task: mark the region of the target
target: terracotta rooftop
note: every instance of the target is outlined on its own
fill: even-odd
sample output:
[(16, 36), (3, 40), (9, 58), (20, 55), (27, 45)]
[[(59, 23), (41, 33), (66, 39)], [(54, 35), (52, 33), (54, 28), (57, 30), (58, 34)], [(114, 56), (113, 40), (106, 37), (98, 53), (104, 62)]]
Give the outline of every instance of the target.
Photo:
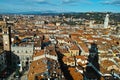
[(87, 60), (87, 57), (85, 56), (79, 55), (81, 56), (76, 56), (75, 55), (76, 59)]
[(109, 74), (111, 72), (109, 71), (105, 68), (102, 66), (100, 66), (100, 72), (104, 74)]
[(70, 52), (66, 49), (59, 49), (60, 53), (64, 54), (68, 53), (67, 54)]
[(116, 73), (120, 73), (120, 70), (118, 66), (113, 62), (109, 60), (105, 60), (100, 63), (102, 65), (100, 66), (104, 66), (105, 67), (102, 67), (108, 71), (111, 71), (113, 68)]
[(70, 50), (79, 50), (79, 49), (77, 45), (72, 45), (74, 46), (70, 46)]
[(79, 44), (84, 51), (88, 53), (89, 51), (89, 50), (85, 43), (79, 43)]
[(75, 62), (74, 57), (68, 57), (64, 56), (62, 59), (64, 63), (69, 62), (70, 63), (71, 62)]
[(119, 63), (120, 63), (120, 58), (114, 58), (115, 61)]
[(113, 57), (113, 54), (103, 53), (99, 54), (99, 57), (104, 58), (108, 58)]
[(34, 80), (36, 74), (42, 73), (48, 70), (47, 69), (46, 66), (47, 68), (46, 59), (41, 60), (43, 59), (40, 60), (37, 60), (32, 62), (30, 66), (30, 68), (28, 74), (28, 80)]
[(109, 60), (103, 60), (101, 63), (101, 65), (104, 65), (104, 68), (108, 68), (110, 66), (115, 65), (114, 62), (113, 62)]
[(47, 51), (44, 51), (48, 54), (56, 56), (57, 55), (55, 49), (56, 48), (52, 45), (48, 46), (47, 46), (45, 50)]
[(71, 75), (73, 79), (74, 80), (83, 80), (83, 75), (81, 73), (77, 72), (78, 71), (74, 68), (68, 68), (68, 70), (69, 70)]
[(39, 51), (34, 51), (33, 57), (35, 57), (40, 56), (44, 54), (44, 50), (37, 50)]
[[(39, 80), (44, 77), (46, 77), (43, 75), (47, 72), (49, 72), (49, 76), (51, 76), (53, 78), (58, 77), (58, 79), (61, 75), (62, 77), (62, 74), (59, 63), (54, 60), (47, 58), (44, 58), (34, 61), (31, 63), (28, 75), (28, 80), (36, 80), (34, 79), (37, 75), (38, 80)], [(53, 73), (55, 74), (57, 75), (53, 75)]]

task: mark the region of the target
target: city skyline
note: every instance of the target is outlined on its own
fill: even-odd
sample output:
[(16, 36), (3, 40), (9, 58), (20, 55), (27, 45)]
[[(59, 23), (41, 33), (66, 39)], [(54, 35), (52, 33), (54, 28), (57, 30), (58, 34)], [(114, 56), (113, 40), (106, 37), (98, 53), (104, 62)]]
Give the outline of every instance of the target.
[(18, 13), (14, 13), (9, 15), (9, 13), (5, 14), (4, 13), (0, 14), (0, 80), (120, 80), (120, 13), (93, 12), (79, 13), (74, 13), (70, 12), (66, 14), (62, 13), (52, 13), (45, 15), (47, 13), (36, 11), (25, 11), (28, 13), (38, 13), (38, 15), (34, 14), (24, 14), (24, 12)]
[(48, 0), (11, 0), (13, 1), (7, 0), (1, 0), (0, 3), (1, 7), (0, 8), (0, 13), (14, 13), (34, 11), (47, 12), (120, 12), (118, 7), (120, 6), (120, 1), (118, 0), (50, 0), (52, 1)]

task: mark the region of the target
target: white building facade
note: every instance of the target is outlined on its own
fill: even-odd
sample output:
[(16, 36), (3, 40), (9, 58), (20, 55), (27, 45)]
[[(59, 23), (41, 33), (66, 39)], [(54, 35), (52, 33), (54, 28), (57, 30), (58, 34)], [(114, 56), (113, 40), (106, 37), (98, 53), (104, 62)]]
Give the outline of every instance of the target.
[(31, 45), (21, 46), (11, 46), (11, 51), (13, 52), (12, 57), (12, 59), (16, 58), (15, 59), (15, 61), (13, 60), (13, 65), (21, 66), (20, 67), (22, 71), (22, 69), (23, 67), (28, 66), (29, 66), (32, 60), (32, 58), (34, 46), (32, 43)]

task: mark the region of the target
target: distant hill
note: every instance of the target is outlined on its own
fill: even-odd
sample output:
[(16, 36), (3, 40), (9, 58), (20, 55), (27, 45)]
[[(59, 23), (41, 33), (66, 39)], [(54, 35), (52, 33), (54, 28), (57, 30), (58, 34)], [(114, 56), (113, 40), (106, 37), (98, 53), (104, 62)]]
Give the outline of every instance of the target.
[(0, 12), (0, 14), (17, 14), (30, 15), (56, 15), (60, 13), (53, 11), (49, 10), (47, 11), (34, 11), (22, 12)]
[(63, 15), (67, 18), (71, 17), (74, 18), (81, 18), (89, 20), (103, 21), (104, 21), (105, 15), (108, 14), (110, 15), (110, 19), (111, 21), (114, 20), (116, 22), (120, 22), (120, 13), (104, 12), (83, 12), (79, 13), (69, 13), (59, 14), (61, 15), (58, 15), (62, 17)]
[(105, 12), (58, 12), (49, 10), (47, 11), (35, 11), (21, 12), (16, 12), (18, 13), (12, 12), (0, 12), (0, 14), (5, 14), (3, 15), (7, 14), (14, 15), (12, 14), (16, 14), (20, 15), (18, 14), (29, 15), (49, 15), (53, 16), (57, 15), (61, 17), (64, 15), (66, 18), (71, 18), (69, 17), (76, 18), (83, 18), (89, 20), (95, 20), (99, 22), (100, 21), (104, 21), (105, 15), (108, 14), (110, 15), (110, 20), (112, 21), (113, 20), (115, 22), (120, 22), (120, 13)]

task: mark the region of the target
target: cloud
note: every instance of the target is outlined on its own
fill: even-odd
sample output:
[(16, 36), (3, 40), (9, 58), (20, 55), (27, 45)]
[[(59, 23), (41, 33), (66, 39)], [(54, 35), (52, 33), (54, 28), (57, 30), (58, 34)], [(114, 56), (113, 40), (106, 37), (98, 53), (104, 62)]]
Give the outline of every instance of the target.
[(32, 2), (34, 2), (44, 4), (48, 4), (50, 3), (46, 0), (32, 0)]
[(62, 3), (74, 3), (78, 1), (79, 0), (62, 0)]
[(25, 0), (29, 3), (30, 2), (37, 4), (41, 4), (46, 5), (56, 6), (57, 5), (53, 3), (48, 0)]
[(92, 2), (88, 0), (62, 0), (62, 4), (75, 5), (79, 3), (91, 4)]
[(102, 4), (111, 5), (119, 5), (120, 7), (120, 0), (106, 0), (101, 2)]

